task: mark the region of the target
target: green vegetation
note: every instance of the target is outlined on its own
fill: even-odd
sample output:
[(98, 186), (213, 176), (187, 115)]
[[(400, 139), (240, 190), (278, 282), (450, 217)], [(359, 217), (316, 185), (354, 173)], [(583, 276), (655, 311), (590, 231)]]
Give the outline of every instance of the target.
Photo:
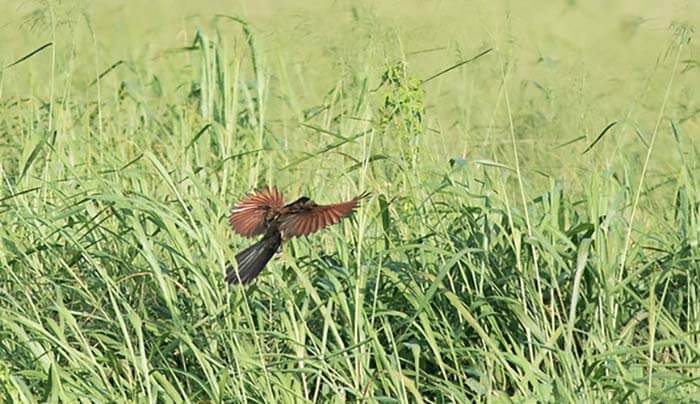
[[(46, 0), (0, 3), (0, 398), (8, 402), (525, 402), (694, 402), (700, 395), (700, 49), (696, 31), (700, 17), (698, 2), (621, 1), (617, 2), (373, 2), (188, 2), (174, 7), (170, 1), (95, 2)], [(277, 185), (289, 199), (305, 194), (324, 204), (370, 190), (374, 196), (350, 219), (311, 238), (290, 242), (250, 288), (228, 288), (223, 279), (226, 262), (248, 243), (227, 228), (227, 211), (243, 195), (264, 184)], [(440, 72), (483, 53), (480, 57), (436, 76)]]

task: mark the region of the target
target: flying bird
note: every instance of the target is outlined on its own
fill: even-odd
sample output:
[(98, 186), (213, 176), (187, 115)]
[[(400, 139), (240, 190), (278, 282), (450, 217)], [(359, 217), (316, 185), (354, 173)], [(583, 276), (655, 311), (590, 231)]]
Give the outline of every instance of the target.
[(227, 270), (226, 281), (231, 284), (247, 284), (254, 280), (285, 241), (298, 236), (307, 236), (333, 224), (350, 215), (364, 198), (368, 197), (369, 193), (364, 193), (350, 200), (330, 205), (319, 205), (307, 197), (302, 197), (285, 205), (282, 194), (274, 187), (266, 187), (248, 195), (233, 208), (229, 216), (229, 224), (235, 232), (245, 237), (263, 236), (259, 241), (240, 252), (236, 256), (237, 270), (229, 264)]

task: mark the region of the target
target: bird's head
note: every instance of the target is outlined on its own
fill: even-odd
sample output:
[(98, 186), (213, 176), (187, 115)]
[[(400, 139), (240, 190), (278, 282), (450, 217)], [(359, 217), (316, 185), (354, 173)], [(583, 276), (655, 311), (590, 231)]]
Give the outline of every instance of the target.
[(296, 200), (286, 205), (286, 207), (297, 206), (307, 204), (311, 199), (307, 197), (303, 196)]

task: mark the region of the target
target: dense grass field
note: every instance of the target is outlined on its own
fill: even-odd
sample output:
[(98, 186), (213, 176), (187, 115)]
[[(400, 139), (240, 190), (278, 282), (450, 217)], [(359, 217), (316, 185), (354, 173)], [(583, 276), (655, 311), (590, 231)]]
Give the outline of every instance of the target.
[[(700, 89), (699, 2), (690, 1), (337, 1), (318, 4), (301, 1), (131, 1), (30, 0), (0, 2), (0, 401), (6, 402), (557, 402), (700, 402)], [(224, 282), (225, 264), (251, 242), (232, 233), (225, 220), (233, 203), (252, 190), (268, 184), (279, 187), (289, 200), (305, 194), (324, 204), (370, 191), (372, 196), (353, 217), (312, 237), (292, 240), (250, 287), (230, 287)]]

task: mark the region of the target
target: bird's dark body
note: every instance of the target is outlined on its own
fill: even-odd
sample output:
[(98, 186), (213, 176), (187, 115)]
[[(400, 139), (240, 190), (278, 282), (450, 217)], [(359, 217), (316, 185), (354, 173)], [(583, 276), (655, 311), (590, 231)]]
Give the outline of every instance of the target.
[(306, 206), (310, 200), (308, 197), (301, 197), (295, 201), (285, 205), (282, 209), (276, 209), (270, 208), (266, 214), (265, 226), (266, 224), (266, 231), (262, 239), (247, 248), (236, 255), (236, 260), (238, 268), (238, 273), (230, 268), (226, 277), (226, 281), (230, 283), (248, 283), (257, 277), (257, 276), (280, 248), (283, 241), (287, 241), (280, 230), (280, 225), (286, 216), (310, 210), (310, 206)]

